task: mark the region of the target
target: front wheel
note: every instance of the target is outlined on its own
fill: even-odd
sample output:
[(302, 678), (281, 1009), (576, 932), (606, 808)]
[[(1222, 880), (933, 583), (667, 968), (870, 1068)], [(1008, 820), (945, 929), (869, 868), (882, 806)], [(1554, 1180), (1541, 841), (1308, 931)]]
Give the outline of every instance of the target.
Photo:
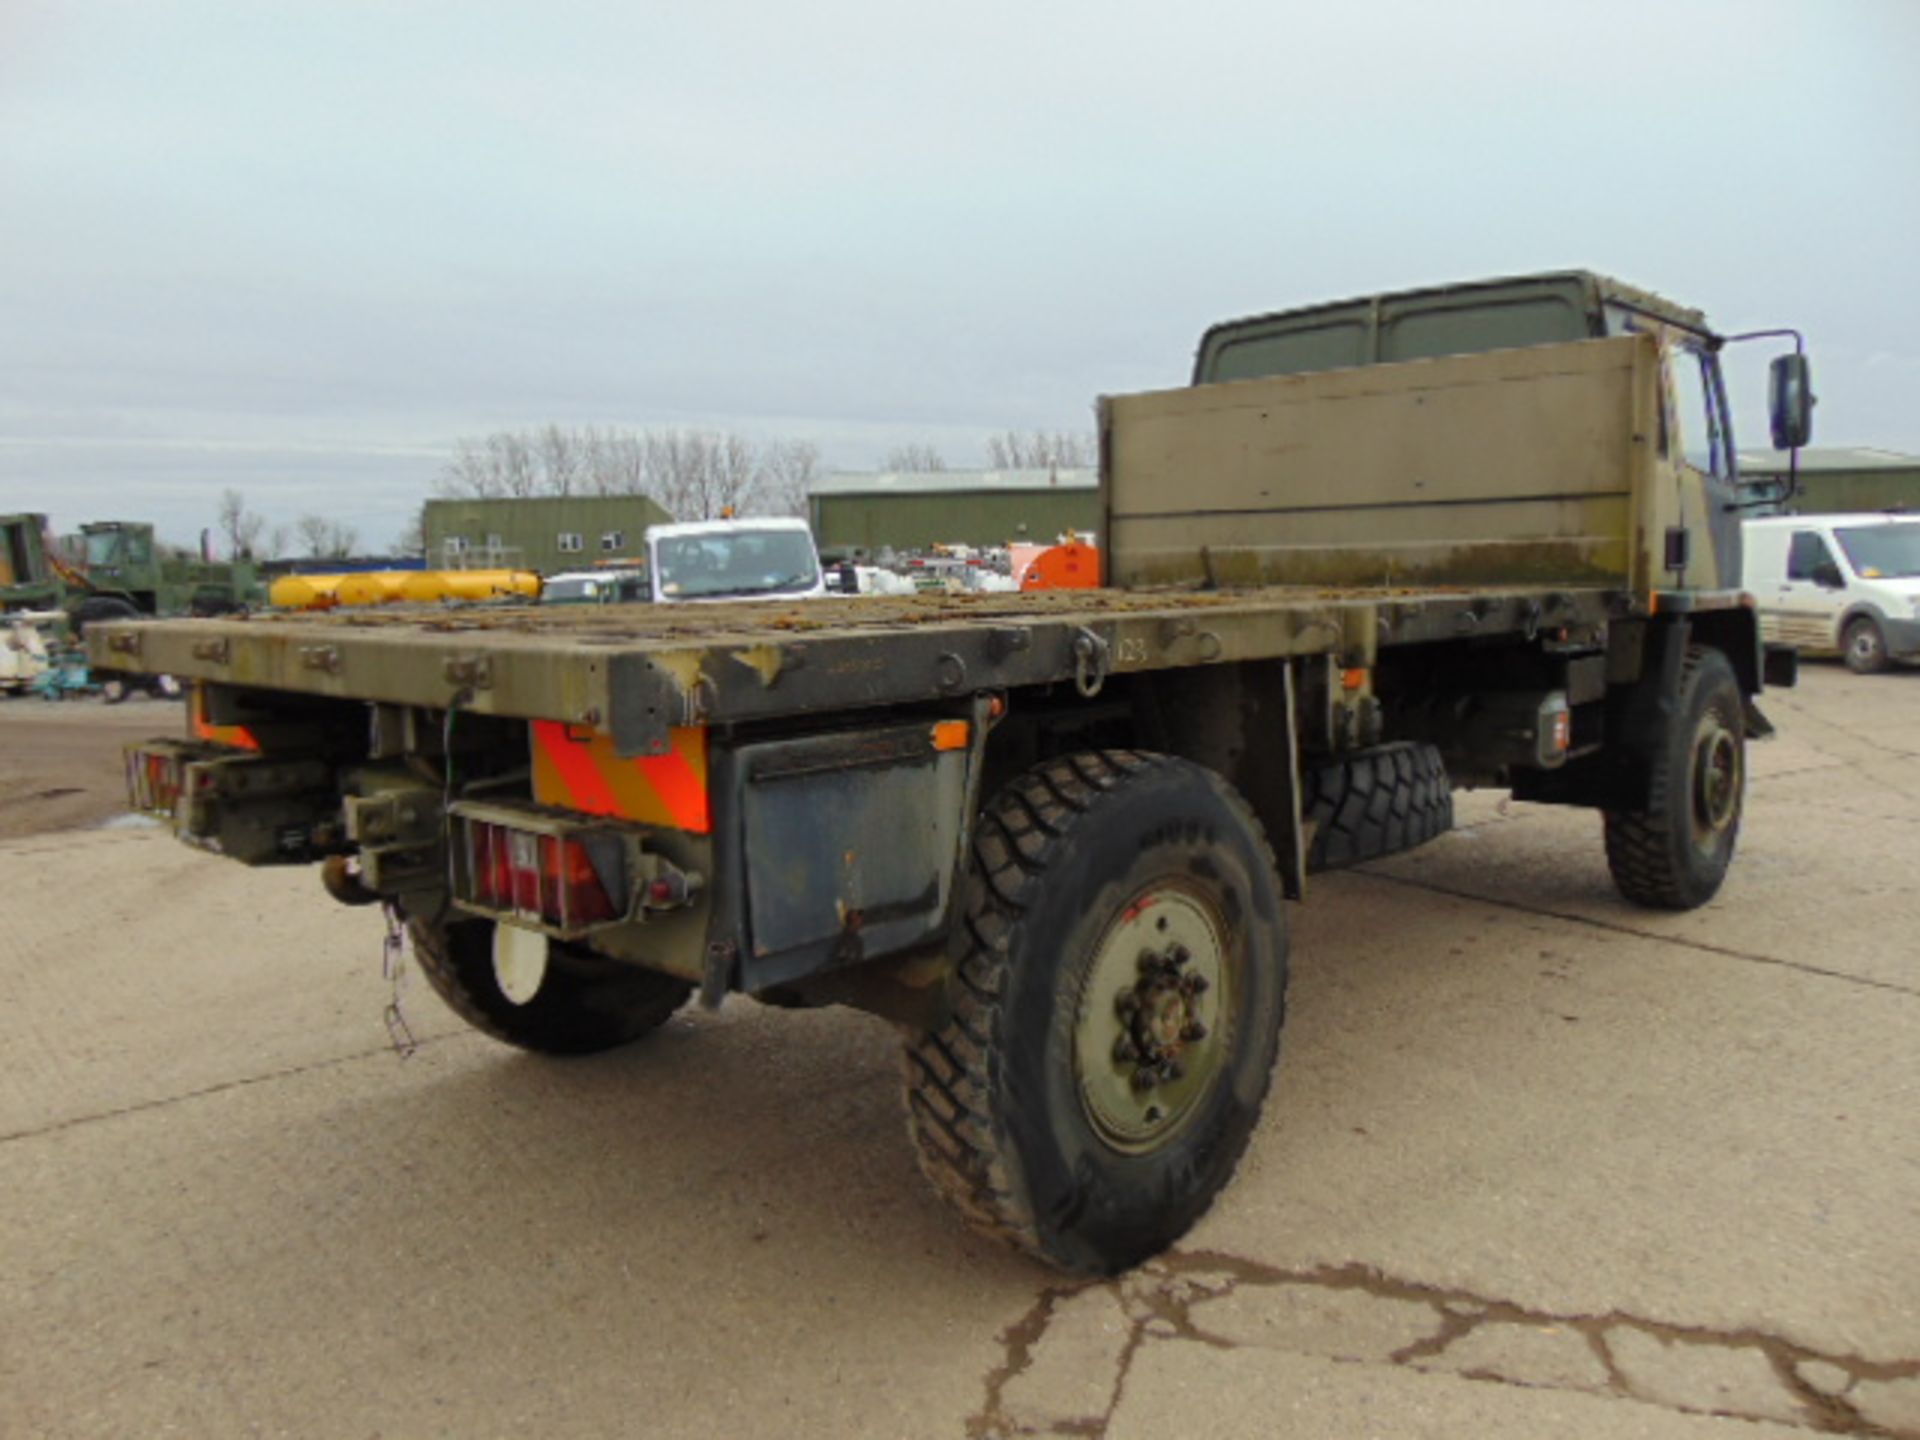
[(408, 921), (416, 958), (433, 989), (462, 1019), (497, 1039), (526, 1050), (551, 1054), (587, 1054), (626, 1044), (659, 1027), (689, 998), (693, 987), (683, 980), (610, 960), (536, 932), (479, 919), (464, 919), (444, 926)]
[(1266, 840), (1244, 801), (1219, 776), (1187, 761), (1133, 752), (1100, 752), (1049, 761), (1008, 786), (982, 815), (974, 839), (964, 921), (957, 927), (951, 1018), (943, 1028), (910, 1036), (904, 1066), (909, 1127), (925, 1174), (976, 1228), (1070, 1271), (1112, 1274), (1149, 1258), (1186, 1233), (1228, 1181), (1251, 1135), (1274, 1068), (1284, 1007), (1286, 944), (1280, 885)]
[(1744, 792), (1744, 710), (1741, 693), (1730, 662), (1720, 650), (1696, 646), (1687, 650), (1674, 705), (1649, 758), (1648, 802), (1643, 810), (1605, 812), (1604, 823), (1606, 855), (1615, 886), (1626, 899), (1654, 908), (1688, 910), (1705, 903), (1717, 892), (1731, 863), (1742, 815)]
[(1843, 658), (1848, 668), (1856, 674), (1873, 674), (1882, 672), (1888, 668), (1888, 655), (1884, 636), (1879, 625), (1870, 617), (1860, 616), (1848, 623), (1843, 634), (1842, 645)]

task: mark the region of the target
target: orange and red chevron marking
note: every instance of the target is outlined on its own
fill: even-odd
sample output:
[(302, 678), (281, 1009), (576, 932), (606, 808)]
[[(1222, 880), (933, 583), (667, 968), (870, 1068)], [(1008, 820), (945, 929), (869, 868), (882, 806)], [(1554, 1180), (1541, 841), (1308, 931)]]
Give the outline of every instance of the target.
[(631, 758), (616, 755), (610, 734), (549, 721), (531, 723), (532, 778), (535, 803), (705, 834), (711, 829), (707, 779), (706, 730), (702, 727), (680, 727), (670, 730), (670, 750), (662, 756)]
[(192, 687), (189, 700), (192, 734), (200, 740), (228, 747), (257, 751), (261, 749), (260, 741), (247, 727), (236, 725), (214, 725), (207, 719), (204, 688), (197, 683)]

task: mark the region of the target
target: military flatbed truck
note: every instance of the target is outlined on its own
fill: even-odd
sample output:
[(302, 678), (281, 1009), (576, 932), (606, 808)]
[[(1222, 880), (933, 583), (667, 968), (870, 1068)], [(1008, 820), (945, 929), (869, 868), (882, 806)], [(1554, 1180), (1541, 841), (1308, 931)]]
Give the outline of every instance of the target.
[[(1191, 387), (1104, 399), (1100, 411), (1106, 588), (1092, 591), (667, 607), (532, 608), (124, 623), (91, 631), (94, 663), (191, 677), (190, 735), (129, 750), (132, 795), (190, 842), (254, 865), (316, 862), (336, 899), (388, 905), (437, 993), (481, 1031), (535, 1052), (584, 1053), (640, 1039), (693, 996), (863, 1007), (902, 1028), (908, 1125), (925, 1173), (974, 1226), (1068, 1270), (1106, 1273), (1142, 1261), (1184, 1233), (1228, 1180), (1254, 1128), (1276, 1058), (1285, 996), (1286, 901), (1304, 897), (1310, 873), (1405, 849), (1449, 828), (1454, 785), (1499, 785), (1526, 799), (1596, 808), (1612, 880), (1629, 902), (1684, 910), (1714, 897), (1734, 852), (1762, 684), (1791, 682), (1790, 655), (1767, 653), (1738, 583), (1740, 490), (1714, 335), (1697, 313), (1582, 272), (1386, 296), (1218, 325), (1204, 337)], [(1775, 362), (1775, 437), (1804, 444), (1810, 405), (1804, 356)]]

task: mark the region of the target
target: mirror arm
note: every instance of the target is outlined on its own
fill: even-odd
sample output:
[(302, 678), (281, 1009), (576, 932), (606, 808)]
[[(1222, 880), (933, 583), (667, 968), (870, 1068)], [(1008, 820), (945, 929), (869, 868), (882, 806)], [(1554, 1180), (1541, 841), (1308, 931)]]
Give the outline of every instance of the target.
[(1791, 337), (1795, 344), (1795, 354), (1805, 355), (1805, 344), (1803, 334), (1795, 328), (1777, 328), (1744, 332), (1719, 338), (1722, 344), (1729, 344), (1764, 338)]

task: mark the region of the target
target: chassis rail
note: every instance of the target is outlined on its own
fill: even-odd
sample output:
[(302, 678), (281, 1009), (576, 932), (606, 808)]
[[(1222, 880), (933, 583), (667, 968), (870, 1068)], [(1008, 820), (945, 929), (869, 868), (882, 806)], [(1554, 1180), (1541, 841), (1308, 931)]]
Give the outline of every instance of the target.
[(1329, 590), (1286, 588), (1227, 592), (1061, 592), (1012, 596), (816, 601), (803, 605), (617, 606), (581, 611), (531, 606), (100, 624), (89, 631), (90, 658), (101, 668), (167, 674), (226, 685), (564, 722), (607, 730), (624, 755), (664, 754), (672, 728), (954, 698), (983, 690), (1069, 682), (1091, 695), (1113, 675), (1324, 653), (1364, 665), (1383, 647), (1452, 638), (1564, 632), (1570, 645), (1597, 643), (1609, 618), (1645, 612), (1623, 591), (1595, 589)]

